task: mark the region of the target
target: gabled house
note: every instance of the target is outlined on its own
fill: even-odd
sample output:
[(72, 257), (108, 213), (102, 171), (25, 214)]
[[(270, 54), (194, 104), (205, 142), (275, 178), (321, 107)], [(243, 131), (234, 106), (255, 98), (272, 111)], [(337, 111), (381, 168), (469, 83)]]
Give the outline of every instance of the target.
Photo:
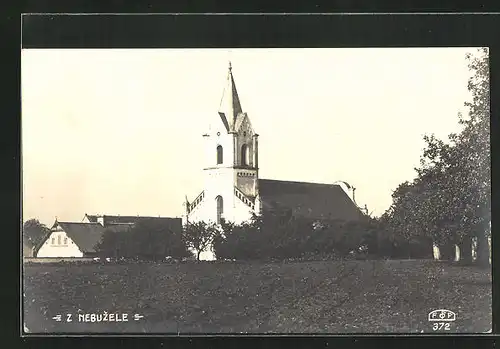
[(182, 227), (182, 218), (156, 217), (133, 216), (87, 215), (86, 213), (82, 222), (65, 222), (56, 220), (52, 227), (50, 232), (34, 250), (35, 256), (39, 258), (76, 257), (91, 257), (96, 255), (95, 247), (101, 240), (105, 231), (110, 230), (120, 232), (125, 231), (133, 227), (136, 223), (147, 220), (153, 220), (167, 226), (170, 230), (181, 233)]
[(37, 248), (35, 252), (37, 258), (50, 257), (89, 257), (95, 254), (95, 246), (101, 239), (105, 229), (101, 224), (97, 223), (67, 222), (58, 222), (57, 219), (51, 229), (51, 231), (43, 241)]

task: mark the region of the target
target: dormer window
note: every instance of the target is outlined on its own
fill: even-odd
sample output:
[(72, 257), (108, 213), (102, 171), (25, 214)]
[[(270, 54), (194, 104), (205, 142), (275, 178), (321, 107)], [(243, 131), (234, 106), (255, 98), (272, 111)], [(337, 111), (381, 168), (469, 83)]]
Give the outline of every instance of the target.
[(222, 164), (223, 162), (223, 149), (221, 145), (218, 145), (217, 148), (217, 164)]

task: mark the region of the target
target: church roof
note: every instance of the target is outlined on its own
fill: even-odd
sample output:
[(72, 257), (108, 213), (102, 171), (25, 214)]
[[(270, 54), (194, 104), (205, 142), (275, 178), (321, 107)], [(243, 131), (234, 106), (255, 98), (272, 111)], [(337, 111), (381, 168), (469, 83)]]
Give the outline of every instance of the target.
[(294, 215), (311, 218), (327, 219), (358, 220), (364, 215), (339, 185), (333, 184), (285, 181), (264, 179), (259, 179), (259, 193), (262, 203), (263, 210), (284, 209), (291, 209)]
[(240, 114), (242, 114), (242, 109), (233, 76), (232, 71), (231, 63), (229, 63), (229, 67), (226, 85), (224, 89), (219, 109), (219, 114), (228, 132), (236, 131), (235, 126), (237, 118), (241, 118)]

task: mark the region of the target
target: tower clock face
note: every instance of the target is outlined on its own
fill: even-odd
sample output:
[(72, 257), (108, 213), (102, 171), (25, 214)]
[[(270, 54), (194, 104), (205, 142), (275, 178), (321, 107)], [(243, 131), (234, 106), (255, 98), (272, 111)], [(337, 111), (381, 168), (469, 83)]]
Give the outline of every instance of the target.
[(220, 132), (217, 132), (217, 136), (220, 136)]

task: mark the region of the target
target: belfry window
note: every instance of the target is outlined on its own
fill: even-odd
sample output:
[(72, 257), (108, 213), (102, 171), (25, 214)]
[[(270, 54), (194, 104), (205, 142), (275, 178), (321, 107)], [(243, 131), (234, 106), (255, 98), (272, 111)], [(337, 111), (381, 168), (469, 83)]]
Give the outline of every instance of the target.
[(218, 145), (217, 148), (217, 164), (222, 164), (223, 162), (223, 149), (221, 145)]
[(248, 159), (248, 148), (246, 144), (243, 144), (241, 148), (241, 165), (243, 166), (247, 166), (249, 162)]
[(217, 216), (216, 221), (217, 224), (220, 224), (223, 214), (223, 199), (220, 195), (216, 197)]

